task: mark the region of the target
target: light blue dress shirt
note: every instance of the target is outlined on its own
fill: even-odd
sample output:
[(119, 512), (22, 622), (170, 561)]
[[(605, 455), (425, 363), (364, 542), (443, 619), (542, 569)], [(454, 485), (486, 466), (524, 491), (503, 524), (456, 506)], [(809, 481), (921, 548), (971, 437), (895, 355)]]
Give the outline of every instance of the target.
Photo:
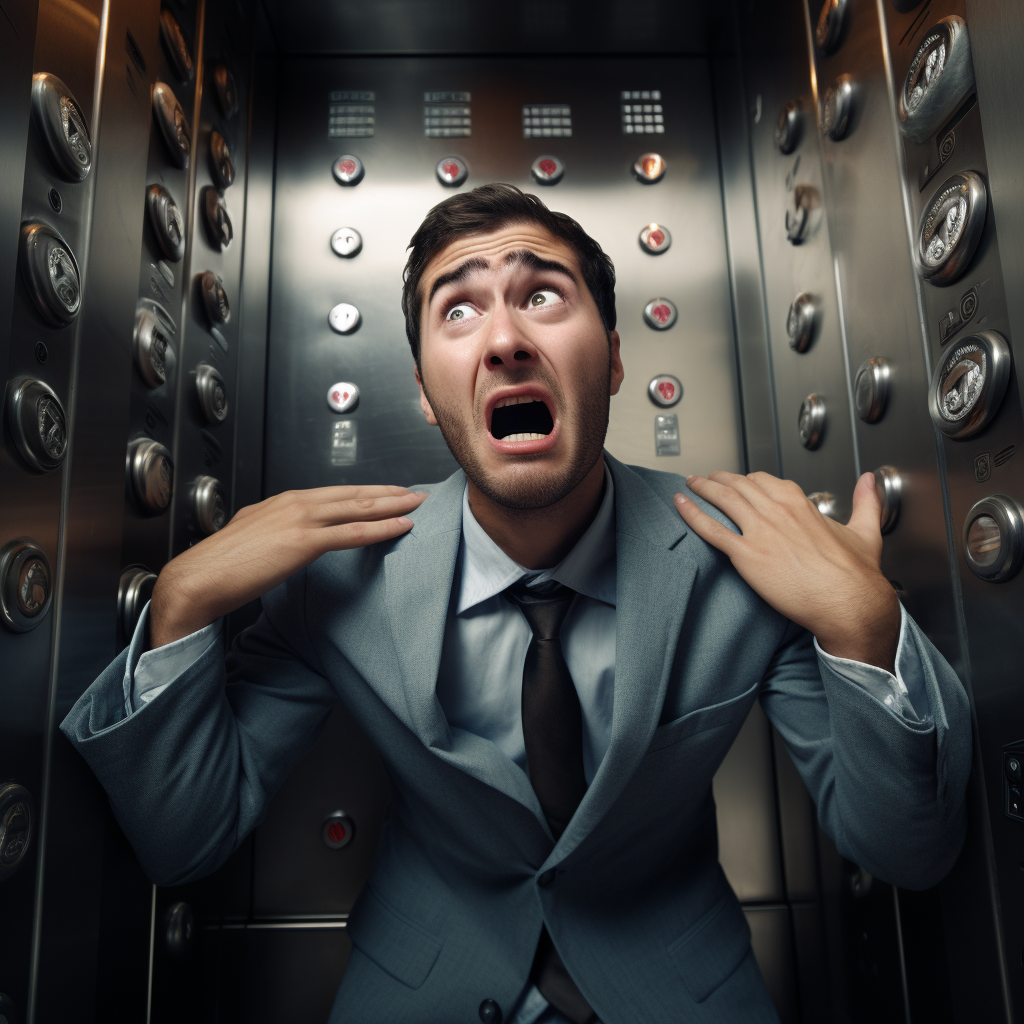
[[(448, 616), (436, 693), (450, 726), (490, 739), (513, 761), (527, 771), (521, 712), (522, 669), (532, 633), (522, 613), (502, 595), (505, 589), (525, 577), (531, 586), (555, 581), (578, 592), (561, 630), (562, 649), (580, 700), (584, 726), (584, 772), (589, 783), (593, 778), (610, 742), (615, 666), (616, 566), (614, 484), (606, 466), (604, 492), (598, 512), (586, 532), (556, 567), (545, 570), (526, 570), (502, 551), (473, 517), (466, 490), (463, 499), (462, 535), (453, 589), (454, 613)], [(921, 666), (912, 645), (905, 644), (905, 611), (901, 609), (901, 628), (894, 675), (882, 669), (830, 655), (815, 644), (816, 652), (846, 679), (860, 685), (914, 728), (927, 729), (931, 722)], [(141, 655), (135, 664), (127, 664), (124, 685), (126, 714), (157, 697), (216, 641), (222, 627), (219, 621), (184, 638)], [(532, 984), (524, 992), (509, 1024), (568, 1024)], [(146, 629), (148, 604), (135, 632)]]

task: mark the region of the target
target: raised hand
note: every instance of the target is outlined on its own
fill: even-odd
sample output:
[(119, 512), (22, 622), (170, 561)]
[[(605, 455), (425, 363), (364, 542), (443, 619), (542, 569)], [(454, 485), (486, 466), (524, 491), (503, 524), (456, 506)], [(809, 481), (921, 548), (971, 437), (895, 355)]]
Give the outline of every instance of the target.
[(327, 551), (354, 548), (392, 539), (408, 531), (414, 524), (404, 516), (418, 507), (428, 495), (395, 486), (336, 486), (282, 493), (238, 511), (223, 529), (201, 541), (171, 560), (160, 573), (153, 592), (149, 619), (150, 647), (158, 647), (185, 636), (266, 593)]
[(675, 495), (676, 507), (687, 525), (698, 535), (728, 556), (735, 568), (752, 589), (779, 612), (812, 632), (825, 652), (893, 671), (900, 627), (899, 603), (894, 591), (881, 572), (880, 506), (871, 473), (862, 474), (853, 492), (853, 513), (845, 527), (821, 514), (797, 484), (759, 471), (746, 476), (716, 471), (707, 477), (691, 476), (686, 482), (694, 493), (723, 511), (740, 529), (739, 536), (680, 494)]

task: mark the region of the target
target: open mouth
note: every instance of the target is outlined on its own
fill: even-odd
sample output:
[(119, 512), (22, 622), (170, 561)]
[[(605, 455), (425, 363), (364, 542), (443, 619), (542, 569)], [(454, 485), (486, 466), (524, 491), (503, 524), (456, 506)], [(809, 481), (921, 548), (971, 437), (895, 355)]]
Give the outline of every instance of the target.
[(491, 417), (490, 431), (494, 438), (507, 442), (540, 440), (550, 434), (554, 426), (554, 422), (550, 412), (543, 400), (530, 396), (514, 396), (499, 401), (492, 410)]

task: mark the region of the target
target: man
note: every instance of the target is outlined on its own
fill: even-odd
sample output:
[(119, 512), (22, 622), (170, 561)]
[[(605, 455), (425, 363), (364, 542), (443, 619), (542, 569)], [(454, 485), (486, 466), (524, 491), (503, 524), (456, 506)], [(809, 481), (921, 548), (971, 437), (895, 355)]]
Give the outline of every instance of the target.
[[(331, 487), (279, 495), (238, 512), (227, 526), (166, 565), (131, 645), (86, 692), (62, 727), (99, 776), (144, 867), (162, 885), (209, 874), (239, 845), (340, 696), (377, 745), (393, 781), (393, 801), (369, 880), (348, 922), (354, 950), (330, 1020), (337, 1022), (710, 1022), (777, 1021), (750, 948), (746, 919), (719, 866), (711, 779), (756, 698), (778, 728), (839, 850), (880, 877), (914, 889), (933, 885), (949, 870), (962, 844), (970, 747), (969, 704), (956, 676), (904, 612), (880, 570), (879, 508), (869, 474), (857, 481), (849, 527), (822, 517), (794, 484), (761, 473), (688, 478), (623, 466), (602, 450), (610, 401), (622, 382), (611, 262), (578, 224), (508, 185), (490, 185), (450, 198), (433, 209), (412, 240), (402, 302), (426, 419), (439, 427), (463, 470), (424, 494), (393, 487)], [(262, 594), (264, 613), (225, 658), (218, 626), (221, 616)]]

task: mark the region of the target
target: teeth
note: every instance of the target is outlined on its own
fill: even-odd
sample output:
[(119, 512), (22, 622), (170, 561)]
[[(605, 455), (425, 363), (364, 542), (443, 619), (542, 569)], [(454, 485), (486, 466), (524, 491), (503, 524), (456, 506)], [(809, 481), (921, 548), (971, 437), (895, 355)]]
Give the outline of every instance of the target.
[(525, 404), (542, 400), (529, 396), (514, 396), (497, 402), (494, 408), (500, 408), (517, 404)]
[(527, 441), (541, 439), (549, 435), (535, 432), (527, 432), (507, 435), (501, 440), (506, 442)]

